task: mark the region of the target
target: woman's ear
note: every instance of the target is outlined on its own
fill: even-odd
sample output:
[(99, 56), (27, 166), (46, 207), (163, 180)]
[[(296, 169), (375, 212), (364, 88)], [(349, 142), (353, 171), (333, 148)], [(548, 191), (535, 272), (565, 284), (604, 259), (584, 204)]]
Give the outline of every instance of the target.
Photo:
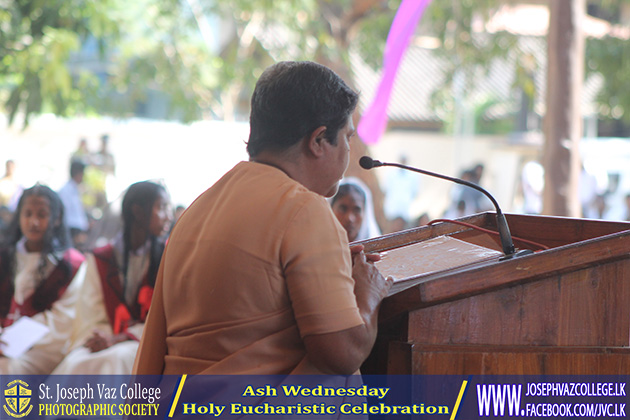
[(309, 135), (307, 144), (309, 150), (314, 156), (318, 157), (322, 155), (324, 143), (329, 141), (326, 138), (326, 126), (319, 126)]

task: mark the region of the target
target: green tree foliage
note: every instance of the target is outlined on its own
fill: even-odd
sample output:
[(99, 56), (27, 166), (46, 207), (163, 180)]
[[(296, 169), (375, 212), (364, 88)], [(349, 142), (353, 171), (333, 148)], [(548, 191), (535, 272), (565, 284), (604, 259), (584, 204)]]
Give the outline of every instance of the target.
[[(504, 31), (489, 33), (479, 31), (479, 26), (484, 24), (503, 2), (498, 0), (449, 0), (445, 2), (433, 2), (427, 11), (427, 16), (423, 23), (429, 27), (428, 31), (438, 37), (441, 43), (441, 48), (436, 49), (435, 53), (445, 64), (443, 68), (445, 81), (441, 87), (433, 93), (432, 103), (437, 112), (446, 123), (447, 130), (453, 130), (457, 120), (465, 119), (464, 113), (474, 113), (476, 121), (482, 121), (483, 115), (478, 113), (480, 109), (489, 109), (489, 98), (473, 98), (468, 94), (473, 91), (477, 80), (488, 73), (494, 59), (505, 59), (516, 50), (517, 36)], [(492, 105), (497, 105), (496, 100), (491, 100)]]
[(603, 86), (597, 97), (598, 105), (598, 112), (602, 118), (625, 121), (630, 124), (630, 94), (628, 90), (628, 68), (630, 68), (630, 42), (626, 39), (607, 36), (600, 39), (588, 39), (586, 45), (586, 73), (600, 73), (603, 77)]
[(630, 66), (630, 42), (625, 39), (607, 37), (600, 39), (588, 39), (587, 44), (587, 73), (597, 72), (603, 76), (604, 85), (597, 98), (599, 106), (598, 112), (602, 117), (612, 119), (621, 119), (630, 123), (630, 94), (628, 90), (628, 70)]
[(613, 26), (613, 33), (602, 38), (590, 38), (586, 40), (585, 54), (586, 58), (585, 73), (588, 76), (594, 73), (598, 73), (602, 76), (603, 86), (597, 97), (599, 107), (598, 112), (602, 119), (621, 120), (630, 124), (630, 95), (627, 88), (628, 84), (628, 69), (630, 65), (630, 43), (627, 38), (630, 31), (627, 25), (623, 28), (623, 22), (620, 22), (623, 7), (630, 8), (630, 0), (603, 0), (593, 4), (596, 17), (609, 21)]
[(2, 0), (0, 10), (0, 99), (5, 105), (9, 118), (9, 122), (13, 122), (19, 110), (24, 113), (24, 124), (28, 124), (31, 115), (44, 111), (49, 111), (61, 115), (69, 115), (81, 110), (83, 106), (83, 93), (95, 88), (96, 82), (93, 76), (87, 71), (79, 71), (73, 75), (67, 64), (71, 54), (79, 49), (81, 42), (89, 36), (94, 36), (101, 39), (115, 39), (119, 29), (108, 16), (113, 5), (111, 0), (100, 0), (96, 2), (88, 0)]
[(267, 66), (273, 62), (283, 60), (314, 60), (332, 67), (347, 80), (351, 80), (348, 73), (350, 49), (354, 48), (370, 62), (380, 64), (384, 43), (391, 21), (400, 1), (364, 0), (238, 0), (227, 2), (216, 0), (188, 0), (198, 3), (204, 14), (219, 17), (226, 27), (226, 42), (221, 44), (218, 53), (221, 64), (217, 71), (222, 107), (228, 110), (235, 108), (249, 97), (257, 78)]
[[(262, 70), (272, 62), (285, 59), (316, 60), (332, 67), (350, 81), (349, 51), (355, 51), (375, 69), (380, 67), (385, 40), (400, 0), (139, 0), (131, 2), (119, 0), (0, 0), (0, 99), (12, 123), (21, 114), (26, 125), (30, 116), (42, 112), (64, 115), (95, 113), (125, 116), (134, 114), (138, 103), (150, 101), (148, 93), (158, 92), (168, 99), (170, 116), (185, 121), (206, 117), (245, 118), (251, 89)], [(442, 47), (436, 50), (445, 63), (445, 84), (434, 96), (434, 105), (446, 120), (456, 111), (456, 91), (468, 91), (493, 58), (504, 57), (512, 51), (517, 37), (505, 32), (474, 36), (475, 24), (485, 21), (506, 0), (448, 0), (431, 2), (419, 27), (421, 33), (438, 37)], [(627, 60), (627, 42), (603, 39), (589, 41), (587, 52), (588, 70), (603, 73), (605, 81), (601, 110), (603, 114), (628, 116), (628, 97), (624, 95), (623, 60)], [(77, 61), (77, 51), (88, 42), (98, 43), (100, 71)], [(531, 78), (516, 77), (518, 88), (530, 95), (535, 95)], [(604, 0), (601, 5), (614, 12), (625, 0)], [(479, 109), (483, 103), (470, 103), (470, 109)]]
[[(2, 0), (3, 6), (0, 10), (0, 96), (12, 124), (18, 114), (24, 115), (24, 125), (28, 125), (30, 116), (42, 112), (51, 112), (63, 116), (94, 113), (104, 113), (112, 115), (129, 115), (133, 113), (137, 102), (143, 100), (151, 89), (161, 92), (170, 98), (173, 114), (185, 120), (201, 117), (198, 104), (208, 100), (207, 86), (212, 85), (213, 61), (193, 24), (192, 15), (177, 1), (138, 0), (133, 2), (118, 0)], [(97, 57), (90, 57), (90, 65), (79, 62), (79, 49), (87, 43), (98, 43)]]
[[(506, 58), (517, 50), (517, 37), (507, 32), (486, 33), (473, 36), (475, 23), (480, 24), (487, 21), (493, 12), (507, 1), (497, 0), (449, 0), (440, 2), (433, 2), (428, 10), (428, 17), (422, 24), (431, 26), (430, 32), (440, 38), (443, 47), (435, 51), (448, 64), (444, 67), (445, 75), (445, 82), (441, 88), (434, 93), (432, 100), (433, 105), (449, 126), (457, 114), (457, 101), (467, 101), (458, 92), (471, 90), (479, 75), (485, 72), (494, 59)], [(618, 32), (626, 35), (621, 37), (609, 36), (599, 39), (587, 37), (585, 54), (586, 74), (599, 73), (602, 77), (603, 84), (598, 96), (600, 117), (630, 122), (630, 97), (627, 93), (627, 70), (630, 58), (630, 44), (627, 39), (628, 27)], [(531, 107), (534, 98), (537, 94), (531, 72), (538, 64), (527, 54), (517, 57), (514, 87), (529, 97)], [(589, 1), (589, 10), (599, 18), (606, 20), (615, 25), (620, 25), (621, 8), (625, 5), (630, 5), (630, 0), (603, 0), (601, 1)], [(468, 105), (476, 112), (484, 107), (486, 98), (481, 98), (481, 102), (474, 102)]]
[[(305, 59), (321, 61), (339, 70), (347, 68), (349, 49), (354, 39), (374, 64), (378, 61), (391, 19), (400, 1), (366, 0), (237, 0), (228, 2), (220, 0), (140, 0), (129, 2), (117, 0), (0, 0), (0, 4), (7, 3), (0, 11), (0, 97), (12, 123), (20, 112), (24, 117), (24, 124), (28, 124), (29, 117), (40, 112), (51, 112), (62, 116), (94, 112), (125, 116), (135, 113), (137, 104), (149, 100), (147, 93), (158, 92), (168, 99), (170, 115), (186, 122), (208, 116), (230, 119), (246, 116), (248, 97), (258, 76), (271, 62), (284, 59)], [(97, 71), (74, 60), (82, 44), (99, 41), (101, 56), (93, 59), (101, 69)]]
[(185, 121), (191, 121), (202, 117), (201, 109), (213, 100), (208, 88), (218, 83), (215, 74), (216, 61), (214, 56), (208, 49), (198, 29), (193, 15), (186, 3), (172, 0), (138, 0), (126, 3), (124, 15), (117, 18), (124, 29), (117, 44), (110, 46), (108, 57), (110, 64), (107, 83), (103, 86), (97, 99), (100, 103), (101, 112), (113, 115), (129, 116), (135, 112), (137, 104), (151, 100), (146, 96), (150, 92), (158, 92), (168, 99), (169, 108), (167, 116)]

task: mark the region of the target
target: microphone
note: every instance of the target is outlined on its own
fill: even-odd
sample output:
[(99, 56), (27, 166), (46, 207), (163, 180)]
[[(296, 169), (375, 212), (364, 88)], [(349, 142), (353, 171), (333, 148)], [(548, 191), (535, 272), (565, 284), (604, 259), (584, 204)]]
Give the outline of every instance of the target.
[(387, 166), (397, 167), (450, 181), (473, 188), (481, 192), (490, 199), (496, 210), (497, 226), (501, 244), (505, 258), (509, 258), (513, 257), (515, 253), (515, 249), (510, 231), (506, 219), (494, 197), (487, 191), (478, 185), (468, 181), (416, 168), (396, 163), (388, 163), (375, 160), (368, 156), (362, 156), (359, 161), (359, 165), (364, 169), (368, 170), (376, 167)]

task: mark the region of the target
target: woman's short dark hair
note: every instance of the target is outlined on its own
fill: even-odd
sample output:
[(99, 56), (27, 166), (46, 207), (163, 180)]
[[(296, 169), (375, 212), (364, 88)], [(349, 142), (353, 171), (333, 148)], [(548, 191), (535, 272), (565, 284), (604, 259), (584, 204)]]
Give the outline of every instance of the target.
[(326, 126), (325, 137), (331, 144), (335, 144), (338, 131), (344, 126), (358, 103), (358, 94), (354, 91), (335, 73), (325, 66), (312, 62), (279, 62), (265, 70), (258, 81), (251, 99), (250, 134), (247, 149), (250, 157), (254, 157), (264, 150), (281, 151), (289, 148), (321, 126)]

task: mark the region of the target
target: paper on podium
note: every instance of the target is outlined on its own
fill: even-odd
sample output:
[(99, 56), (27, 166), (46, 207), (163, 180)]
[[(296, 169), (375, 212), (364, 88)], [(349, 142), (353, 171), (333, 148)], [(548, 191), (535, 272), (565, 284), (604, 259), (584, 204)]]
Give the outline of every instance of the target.
[(375, 263), (377, 267), (383, 276), (392, 276), (395, 282), (398, 282), (440, 271), (460, 267), (474, 263), (499, 257), (503, 255), (501, 252), (447, 236), (438, 237), (386, 251), (381, 253), (381, 260)]
[(5, 356), (15, 358), (22, 356), (28, 350), (48, 332), (49, 328), (45, 325), (33, 320), (29, 317), (24, 316), (19, 318), (16, 322), (3, 330), (0, 339), (4, 343), (0, 344), (0, 348)]

